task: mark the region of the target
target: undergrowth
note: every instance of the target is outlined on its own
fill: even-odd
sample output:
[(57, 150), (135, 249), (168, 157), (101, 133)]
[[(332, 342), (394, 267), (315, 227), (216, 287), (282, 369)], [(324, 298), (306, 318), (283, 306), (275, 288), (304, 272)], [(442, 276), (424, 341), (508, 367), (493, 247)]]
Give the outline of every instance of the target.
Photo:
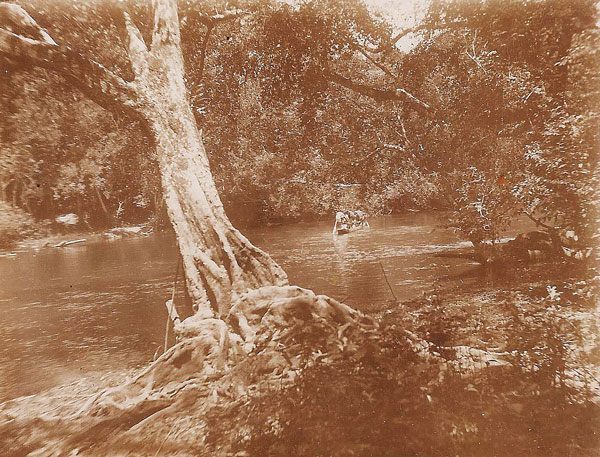
[[(313, 364), (298, 371), (296, 382), (278, 387), (270, 386), (231, 405), (214, 408), (207, 419), (210, 432), (205, 443), (211, 448), (236, 455), (259, 456), (521, 456), (596, 456), (600, 447), (598, 428), (600, 415), (593, 366), (598, 354), (597, 325), (593, 300), (574, 293), (573, 280), (553, 284), (555, 294), (550, 294), (544, 282), (520, 288), (423, 301), (400, 307), (382, 317), (376, 350), (367, 352), (359, 359), (341, 359)], [(460, 344), (484, 350), (492, 348), (504, 362), (478, 367), (465, 365), (456, 349)], [(431, 341), (426, 349), (410, 343), (410, 338)], [(223, 442), (232, 443), (222, 449)]]

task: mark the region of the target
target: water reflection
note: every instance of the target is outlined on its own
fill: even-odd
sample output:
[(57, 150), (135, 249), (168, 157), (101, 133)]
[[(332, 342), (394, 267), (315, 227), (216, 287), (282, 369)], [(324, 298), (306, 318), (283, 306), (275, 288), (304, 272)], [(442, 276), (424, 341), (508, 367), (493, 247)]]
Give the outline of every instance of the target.
[(377, 311), (393, 298), (382, 271), (382, 265), (398, 300), (408, 300), (439, 288), (481, 279), (479, 266), (470, 260), (455, 258), (439, 258), (434, 255), (438, 252), (466, 248), (469, 244), (458, 240), (452, 231), (436, 228), (440, 223), (439, 216), (419, 213), (400, 217), (375, 218), (370, 222), (372, 227), (340, 236), (332, 236), (329, 223), (300, 224), (268, 230), (249, 230), (246, 235), (255, 243), (265, 247), (286, 270), (292, 283), (329, 295), (366, 311)]

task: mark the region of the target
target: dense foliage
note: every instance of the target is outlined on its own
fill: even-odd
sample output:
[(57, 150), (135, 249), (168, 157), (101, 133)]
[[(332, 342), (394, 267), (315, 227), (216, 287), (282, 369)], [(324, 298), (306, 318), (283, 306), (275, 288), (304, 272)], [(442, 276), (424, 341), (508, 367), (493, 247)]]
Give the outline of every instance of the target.
[(408, 115), (405, 125), (412, 151), (418, 157), (422, 167), (439, 175), (441, 187), (453, 212), (451, 223), (476, 245), (483, 241), (496, 239), (514, 216), (523, 211), (553, 225), (543, 227), (572, 232), (587, 246), (592, 246), (591, 231), (596, 224), (594, 207), (597, 203), (594, 169), (597, 165), (598, 96), (596, 11), (593, 2), (548, 1), (544, 2), (490, 1), (474, 4), (470, 2), (434, 2), (426, 22), (431, 32), (405, 60), (405, 77), (417, 93), (426, 94), (436, 114), (430, 117)]
[[(182, 37), (191, 102), (206, 144), (214, 174), (224, 202), (234, 219), (253, 221), (285, 217), (311, 217), (331, 214), (344, 206), (361, 207), (374, 214), (414, 207), (446, 207), (452, 210), (449, 223), (477, 246), (499, 237), (512, 218), (524, 211), (549, 230), (568, 255), (585, 259), (594, 243), (598, 196), (598, 35), (595, 2), (558, 0), (465, 2), (435, 0), (424, 21), (416, 30), (421, 42), (407, 53), (396, 48), (393, 25), (369, 11), (360, 0), (331, 0), (290, 5), (273, 2), (206, 3), (194, 1), (181, 2)], [(0, 173), (1, 199), (41, 219), (71, 212), (79, 214), (81, 223), (98, 226), (145, 219), (161, 214), (161, 191), (152, 148), (133, 120), (116, 119), (47, 71), (14, 67), (0, 76), (2, 111)], [(121, 6), (110, 2), (52, 3), (31, 0), (22, 2), (69, 45), (127, 76), (129, 71), (115, 25)], [(132, 0), (124, 4), (142, 26), (150, 22), (146, 4)]]

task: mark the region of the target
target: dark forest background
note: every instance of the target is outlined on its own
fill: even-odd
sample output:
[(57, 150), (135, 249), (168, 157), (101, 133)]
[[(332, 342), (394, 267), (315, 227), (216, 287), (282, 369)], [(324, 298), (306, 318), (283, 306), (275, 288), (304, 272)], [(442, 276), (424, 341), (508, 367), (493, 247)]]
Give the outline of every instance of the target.
[[(329, 216), (339, 209), (362, 209), (374, 215), (413, 209), (444, 208), (450, 210), (450, 224), (475, 243), (497, 237), (513, 217), (524, 212), (550, 230), (557, 230), (573, 255), (586, 256), (597, 227), (598, 176), (599, 40), (596, 3), (590, 0), (559, 0), (433, 1), (423, 22), (412, 31), (421, 41), (407, 53), (393, 45), (399, 34), (384, 18), (371, 13), (359, 0), (328, 0), (290, 5), (274, 2), (179, 2), (188, 88), (198, 125), (202, 130), (215, 179), (230, 217), (244, 224)], [(158, 226), (167, 224), (153, 147), (135, 122), (113, 117), (76, 90), (66, 89), (61, 77), (41, 69), (11, 68), (0, 73), (0, 206), (4, 241), (44, 228), (52, 230), (56, 216), (75, 212), (81, 227), (92, 229), (149, 221)], [(111, 1), (76, 4), (66, 1), (23, 0), (19, 2), (40, 22), (80, 49), (95, 49), (94, 57), (125, 73), (130, 70), (122, 64), (124, 52), (111, 23)], [(138, 22), (149, 22), (145, 2), (130, 2)], [(235, 10), (231, 18), (215, 13)]]

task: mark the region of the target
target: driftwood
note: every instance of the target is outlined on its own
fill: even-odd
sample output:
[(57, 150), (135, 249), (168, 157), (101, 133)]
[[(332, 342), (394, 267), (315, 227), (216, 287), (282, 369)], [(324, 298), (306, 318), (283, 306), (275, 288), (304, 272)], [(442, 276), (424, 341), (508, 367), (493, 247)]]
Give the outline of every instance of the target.
[(81, 239), (67, 241), (63, 241), (53, 246), (56, 247), (56, 248), (68, 246), (74, 244), (83, 242), (87, 241), (86, 237)]

